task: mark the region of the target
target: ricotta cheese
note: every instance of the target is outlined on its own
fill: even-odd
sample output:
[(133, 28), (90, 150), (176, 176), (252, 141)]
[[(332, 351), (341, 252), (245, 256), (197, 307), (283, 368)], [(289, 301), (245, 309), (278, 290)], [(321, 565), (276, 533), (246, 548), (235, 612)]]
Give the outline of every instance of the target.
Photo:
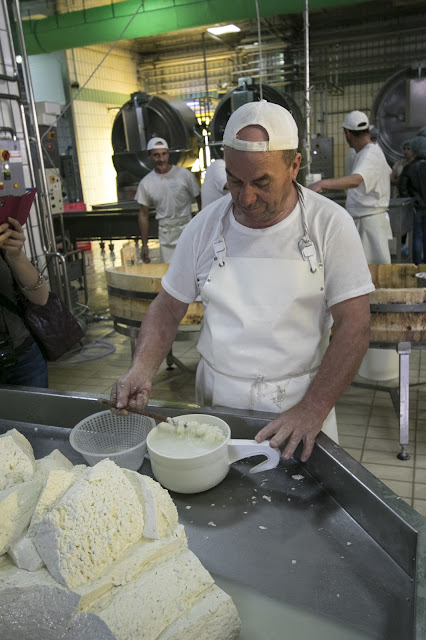
[(20, 538), (28, 525), (31, 519), (34, 508), (40, 494), (42, 486), (42, 477), (37, 477), (32, 480), (15, 485), (0, 492), (0, 555), (6, 552), (11, 544)]
[[(57, 451), (36, 464), (30, 480), (21, 481), (0, 492), (0, 542), (8, 553), (0, 556), (0, 640), (165, 640), (233, 640), (239, 634), (240, 622), (237, 611), (230, 597), (215, 585), (212, 577), (188, 548), (184, 527), (178, 523), (177, 510), (168, 492), (150, 477), (120, 468), (108, 459), (89, 469), (83, 465), (75, 467)], [(24, 445), (21, 449), (30, 461), (32, 452)], [(13, 443), (20, 442), (20, 438), (13, 437)]]
[(168, 492), (160, 484), (149, 477), (130, 470), (123, 469), (126, 476), (132, 484), (144, 509), (144, 529), (143, 533), (144, 537), (158, 539), (166, 536), (170, 530), (174, 528), (178, 522), (178, 515), (177, 510)]
[(198, 456), (216, 448), (226, 439), (225, 433), (218, 425), (181, 420), (174, 418), (167, 422), (160, 423), (151, 431), (150, 438), (150, 446), (158, 453), (164, 455), (178, 458)]
[(139, 540), (143, 532), (143, 509), (133, 488), (120, 468), (107, 458), (85, 472), (81, 478), (70, 488), (53, 508), (42, 519), (34, 540), (37, 550), (52, 576), (63, 585), (73, 587), (100, 576), (111, 563), (130, 546)]
[(34, 474), (35, 470), (35, 461), (31, 445), (27, 439), (19, 432), (15, 429), (7, 431), (5, 434), (0, 435), (0, 491), (7, 489), (18, 483), (26, 482), (30, 480)]

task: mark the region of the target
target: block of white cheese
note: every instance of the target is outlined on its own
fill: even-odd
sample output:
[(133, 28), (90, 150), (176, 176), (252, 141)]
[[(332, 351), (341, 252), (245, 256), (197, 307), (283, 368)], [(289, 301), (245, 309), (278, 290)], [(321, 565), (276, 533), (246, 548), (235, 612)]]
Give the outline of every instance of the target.
[(178, 513), (175, 505), (168, 492), (160, 484), (149, 477), (127, 469), (123, 469), (126, 476), (130, 481), (135, 490), (144, 509), (144, 537), (158, 539), (167, 535), (169, 531), (177, 525), (178, 521)]
[(53, 470), (64, 470), (71, 471), (74, 467), (71, 461), (66, 458), (58, 449), (54, 449), (51, 453), (44, 457), (40, 459), (36, 460), (36, 466), (37, 470), (42, 472), (46, 474)]
[[(91, 640), (102, 640), (110, 637), (122, 640), (135, 640), (141, 638), (145, 640), (155, 640), (171, 624), (192, 607), (195, 602), (205, 590), (214, 584), (212, 577), (192, 552), (186, 548), (166, 560), (152, 563), (133, 580), (112, 591), (81, 611), (84, 614), (94, 614), (85, 621), (91, 625), (86, 628), (85, 636)], [(105, 635), (105, 625), (112, 635)]]
[(128, 548), (141, 538), (144, 526), (142, 506), (132, 485), (118, 466), (107, 458), (87, 470), (42, 519), (34, 540), (37, 550), (52, 576), (60, 583), (71, 588), (97, 578)]
[(31, 444), (22, 434), (13, 428), (0, 436), (0, 492), (16, 484), (29, 481), (34, 474), (36, 466)]
[[(60, 500), (67, 490), (71, 487), (87, 468), (85, 465), (79, 465), (74, 468), (71, 463), (71, 470), (55, 469), (48, 471), (49, 466), (44, 469), (44, 484), (36, 504), (34, 508), (29, 526), (24, 536), (12, 543), (7, 551), (17, 567), (31, 571), (35, 571), (43, 566), (43, 562), (34, 544), (34, 539), (41, 521), (45, 514)], [(38, 473), (43, 473), (38, 466)], [(67, 462), (69, 461), (64, 457)]]
[(17, 569), (10, 561), (6, 567), (2, 566), (0, 573), (0, 634), (1, 640), (58, 640), (62, 639), (76, 610), (79, 600), (78, 594), (58, 584), (44, 568), (31, 574), (25, 570)]
[(214, 584), (210, 588), (206, 589), (194, 603), (191, 608), (183, 611), (179, 618), (158, 636), (158, 640), (220, 640), (225, 639), (232, 640), (238, 637), (241, 629), (241, 622), (236, 608), (230, 596)]
[(30, 522), (34, 508), (40, 494), (42, 487), (42, 478), (37, 474), (33, 479), (13, 486), (0, 492), (0, 555), (6, 552), (11, 544), (20, 538)]

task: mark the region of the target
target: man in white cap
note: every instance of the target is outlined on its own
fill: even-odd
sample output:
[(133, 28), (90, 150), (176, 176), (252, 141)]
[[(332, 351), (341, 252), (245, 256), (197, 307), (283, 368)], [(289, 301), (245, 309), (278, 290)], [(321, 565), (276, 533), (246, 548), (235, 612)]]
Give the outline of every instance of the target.
[[(303, 441), (302, 461), (308, 460), (320, 429), (337, 439), (334, 405), (354, 376), (369, 342), (369, 294), (374, 288), (356, 228), (347, 212), (335, 203), (298, 185), (296, 180), (301, 160), (296, 122), (288, 111), (277, 104), (261, 101), (243, 105), (231, 115), (224, 132), (225, 161), (230, 194), (213, 203), (191, 221), (179, 240), (170, 268), (162, 281), (163, 288), (151, 305), (141, 329), (131, 370), (113, 385), (111, 398), (118, 409), (144, 407), (148, 401), (153, 378), (173, 343), (179, 321), (199, 294), (204, 304), (204, 315), (198, 347), (202, 357), (197, 370), (196, 395), (198, 404), (275, 412), (278, 416), (255, 436), (259, 442), (271, 436), (270, 446), (277, 447), (287, 441), (282, 457), (289, 460), (299, 443)], [(333, 338), (329, 341), (332, 322), (335, 326)]]
[(150, 207), (155, 207), (160, 247), (160, 260), (164, 263), (169, 263), (173, 254), (177, 241), (185, 227), (192, 218), (192, 203), (196, 200), (199, 211), (201, 207), (200, 190), (194, 175), (185, 168), (169, 164), (169, 148), (166, 139), (154, 137), (149, 140), (147, 145), (148, 155), (154, 166), (153, 170), (140, 181), (135, 197), (140, 206), (138, 219), (142, 243), (141, 257), (144, 263), (150, 263), (148, 243), (149, 211)]
[(349, 174), (341, 178), (333, 178), (323, 179), (312, 184), (308, 188), (316, 192), (329, 189), (342, 189), (347, 190), (346, 209), (353, 217), (361, 238), (362, 244), (369, 264), (389, 264), (391, 260), (389, 245), (389, 240), (392, 236), (388, 213), (390, 194), (390, 178), (391, 170), (379, 145), (373, 143), (371, 139), (369, 119), (366, 114), (360, 111), (351, 111), (345, 118), (342, 124), (347, 142), (355, 152)]

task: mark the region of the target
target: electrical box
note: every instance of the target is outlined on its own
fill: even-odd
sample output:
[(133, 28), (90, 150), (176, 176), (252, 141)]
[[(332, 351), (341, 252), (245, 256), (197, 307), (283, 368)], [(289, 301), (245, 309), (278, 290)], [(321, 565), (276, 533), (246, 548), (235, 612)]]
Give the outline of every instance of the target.
[(321, 174), (322, 178), (330, 178), (334, 177), (334, 166), (333, 143), (333, 138), (329, 138), (320, 136), (311, 138), (311, 163), (310, 167), (311, 173)]
[(52, 212), (53, 213), (63, 213), (64, 209), (62, 191), (62, 182), (59, 169), (57, 168), (53, 168), (51, 169), (46, 169), (46, 178), (48, 187), (48, 191)]
[(39, 126), (39, 131), (43, 155), (43, 159), (45, 167), (51, 169), (60, 167), (60, 160), (59, 145), (56, 127)]
[(19, 195), (23, 195), (26, 191), (24, 180), (23, 163), (21, 154), (20, 143), (14, 140), (10, 140), (0, 139), (0, 196)]

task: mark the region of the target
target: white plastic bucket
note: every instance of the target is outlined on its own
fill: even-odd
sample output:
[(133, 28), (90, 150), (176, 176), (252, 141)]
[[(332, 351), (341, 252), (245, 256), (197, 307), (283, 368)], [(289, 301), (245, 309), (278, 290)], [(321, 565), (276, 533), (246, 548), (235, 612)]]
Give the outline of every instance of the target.
[(369, 348), (358, 371), (358, 375), (369, 380), (382, 381), (392, 380), (399, 377), (399, 356), (396, 350), (388, 349), (377, 349)]

